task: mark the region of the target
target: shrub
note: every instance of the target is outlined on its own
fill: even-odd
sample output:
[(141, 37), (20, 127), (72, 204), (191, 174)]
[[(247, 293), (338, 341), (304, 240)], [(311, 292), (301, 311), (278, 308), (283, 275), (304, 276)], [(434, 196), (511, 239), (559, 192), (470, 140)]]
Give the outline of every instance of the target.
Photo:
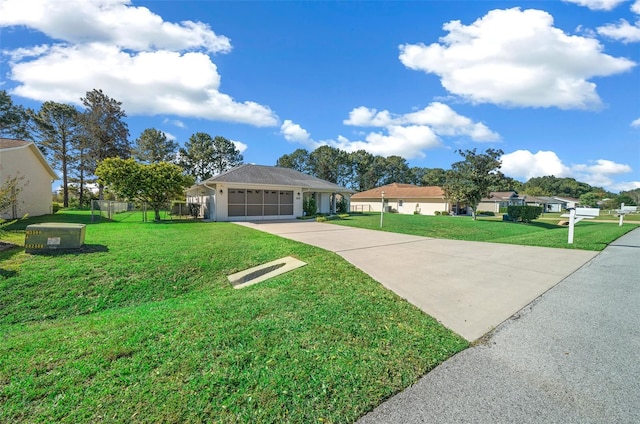
[(303, 208), (304, 214), (308, 216), (312, 216), (316, 215), (317, 211), (317, 206), (316, 201), (313, 197), (308, 197), (304, 200), (303, 204)]
[(520, 221), (526, 223), (528, 223), (538, 218), (542, 213), (542, 207), (538, 206), (509, 206), (507, 209), (508, 216), (515, 221)]
[(62, 207), (62, 205), (61, 204), (57, 202), (53, 202), (52, 205), (52, 213), (54, 214), (58, 212)]
[(348, 212), (347, 209), (347, 202), (346, 198), (342, 197), (341, 198), (336, 204), (336, 212), (339, 214), (344, 214)]
[(476, 214), (479, 215), (491, 216), (495, 216), (495, 213), (491, 211), (477, 211)]
[(419, 210), (416, 210), (412, 213), (415, 215), (420, 215), (421, 214)]
[(435, 210), (434, 215), (439, 216), (442, 214), (440, 211), (436, 211)]
[(325, 222), (327, 221), (327, 217), (323, 216), (317, 216), (316, 218), (316, 222)]
[(342, 213), (337, 216), (341, 219), (344, 219), (349, 217), (349, 214), (345, 213)]

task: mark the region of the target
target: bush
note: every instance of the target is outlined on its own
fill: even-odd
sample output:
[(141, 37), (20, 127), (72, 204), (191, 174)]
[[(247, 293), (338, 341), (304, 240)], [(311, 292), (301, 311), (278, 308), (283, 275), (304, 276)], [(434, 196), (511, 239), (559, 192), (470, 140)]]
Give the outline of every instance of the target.
[(434, 215), (439, 216), (442, 214), (440, 211), (436, 211), (435, 210)]
[(52, 205), (52, 212), (53, 214), (57, 213), (61, 208), (62, 210), (62, 206), (61, 204), (57, 202), (53, 202)]
[(304, 200), (303, 205), (303, 210), (305, 215), (310, 216), (315, 216), (317, 212), (317, 206), (316, 201), (313, 197), (308, 197)]
[(346, 198), (342, 197), (341, 198), (337, 203), (336, 206), (336, 212), (339, 214), (344, 214), (348, 212), (347, 209), (347, 202)]
[(526, 223), (528, 223), (538, 218), (542, 213), (542, 207), (538, 206), (510, 206), (507, 208), (507, 212), (510, 218), (515, 221), (520, 221)]
[(342, 213), (337, 216), (341, 219), (344, 219), (349, 217), (349, 214), (345, 213)]
[(420, 215), (421, 214), (419, 210), (416, 210), (412, 213), (415, 215)]
[(316, 218), (316, 222), (325, 222), (327, 221), (327, 217), (323, 216), (317, 216)]
[(491, 211), (477, 211), (476, 214), (479, 215), (491, 216), (495, 216), (495, 213)]

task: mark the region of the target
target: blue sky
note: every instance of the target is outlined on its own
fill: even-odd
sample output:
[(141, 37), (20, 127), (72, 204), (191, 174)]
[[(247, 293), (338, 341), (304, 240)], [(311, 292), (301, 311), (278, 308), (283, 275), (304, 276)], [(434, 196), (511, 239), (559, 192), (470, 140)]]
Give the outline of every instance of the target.
[(503, 149), (503, 173), (522, 181), (535, 176), (570, 177), (617, 192), (640, 187), (640, 0), (364, 2), (262, 2), (82, 0), (0, 0), (0, 89), (8, 89), (16, 103), (36, 109), (46, 100), (77, 104), (87, 91), (98, 88), (124, 104), (132, 141), (146, 128), (159, 128), (182, 145), (195, 131), (223, 136), (236, 142), (247, 162), (271, 165), (282, 155), (301, 147), (310, 150), (325, 143), (348, 151), (364, 149), (374, 154), (404, 156), (412, 166), (447, 168), (460, 158), (455, 149)]

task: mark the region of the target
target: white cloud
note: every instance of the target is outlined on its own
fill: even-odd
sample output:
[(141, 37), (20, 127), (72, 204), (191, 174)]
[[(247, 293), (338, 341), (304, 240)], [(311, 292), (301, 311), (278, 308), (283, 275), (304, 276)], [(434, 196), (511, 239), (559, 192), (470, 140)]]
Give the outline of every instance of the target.
[(501, 156), (502, 164), (501, 170), (505, 175), (515, 178), (522, 178), (526, 180), (532, 178), (552, 175), (562, 179), (570, 177), (593, 186), (602, 187), (609, 190), (617, 191), (634, 188), (636, 183), (639, 188), (640, 183), (634, 182), (617, 183), (611, 177), (632, 172), (631, 166), (603, 159), (599, 159), (587, 164), (581, 164), (565, 165), (555, 152), (549, 151), (539, 151), (535, 154), (527, 150), (518, 150)]
[(280, 129), (280, 133), (284, 136), (287, 141), (292, 142), (296, 142), (306, 146), (314, 149), (322, 144), (314, 141), (308, 131), (304, 129), (298, 124), (295, 123), (290, 120), (285, 120)]
[(601, 101), (596, 91), (596, 84), (588, 80), (594, 76), (607, 76), (627, 71), (636, 65), (630, 59), (616, 58), (602, 53), (602, 46), (596, 39), (567, 34), (553, 26), (553, 17), (545, 11), (512, 9), (493, 10), (470, 25), (464, 25), (459, 21), (448, 22), (442, 27), (449, 33), (438, 42), (427, 46), (421, 43), (400, 45), (400, 60), (408, 68), (438, 75), (444, 88), (450, 92), (474, 103), (493, 103), (507, 106), (530, 107), (557, 107), (563, 109), (599, 107)]
[(185, 124), (181, 121), (176, 119), (173, 119), (165, 118), (163, 121), (164, 124), (170, 124), (175, 126), (179, 128), (186, 128)]
[(177, 137), (174, 135), (168, 132), (164, 131), (161, 132), (166, 136), (166, 138), (169, 140), (173, 141), (177, 140)]
[(235, 146), (237, 150), (241, 153), (243, 153), (247, 150), (248, 146), (248, 145), (242, 142), (233, 140), (230, 140)]
[(640, 16), (640, 0), (636, 0), (631, 7), (631, 11), (636, 14), (639, 14)]
[(503, 155), (501, 159), (502, 161), (501, 171), (506, 175), (516, 178), (520, 177), (527, 180), (534, 177), (553, 175), (557, 177), (567, 177), (570, 173), (570, 169), (564, 165), (558, 156), (553, 151), (539, 151), (535, 154), (527, 150), (517, 150), (517, 151)]
[(585, 6), (592, 10), (611, 10), (627, 0), (564, 0), (565, 2), (574, 3), (583, 6)]
[(108, 95), (122, 102), (126, 113), (140, 115), (164, 114), (250, 124), (257, 126), (273, 126), (278, 124), (278, 116), (266, 106), (250, 101), (238, 102), (230, 96), (219, 91), (220, 79), (216, 65), (211, 61), (210, 52), (230, 52), (231, 45), (226, 37), (218, 36), (203, 23), (185, 22), (178, 24), (168, 23), (145, 8), (129, 6), (129, 0), (87, 1), (60, 2), (55, 0), (36, 0), (37, 4), (8, 0), (0, 4), (0, 27), (23, 25), (40, 31), (63, 42), (3, 52), (12, 58), (10, 78), (19, 84), (11, 93), (39, 101), (49, 100), (79, 104), (79, 98), (92, 88), (100, 88)]
[(372, 154), (384, 156), (398, 155), (408, 159), (425, 157), (424, 151), (442, 146), (441, 137), (461, 136), (469, 138), (476, 142), (495, 141), (500, 140), (500, 136), (482, 123), (474, 122), (470, 119), (457, 113), (448, 106), (439, 102), (434, 102), (421, 110), (405, 114), (394, 114), (387, 110), (380, 111), (362, 106), (353, 109), (343, 123), (350, 126), (379, 128), (379, 131), (372, 131), (365, 135), (364, 140), (351, 140), (341, 135), (334, 139), (315, 141), (308, 132), (299, 125), (287, 120), (282, 124), (280, 132), (288, 142), (296, 142), (312, 148), (325, 144), (350, 152), (358, 150), (365, 150)]
[(625, 43), (640, 42), (640, 20), (633, 25), (624, 19), (621, 19), (618, 24), (608, 24), (597, 28), (597, 32), (600, 34)]
[(155, 14), (145, 7), (133, 7), (130, 0), (66, 0), (62, 2), (58, 0), (4, 0), (0, 5), (0, 26), (12, 26), (23, 25), (37, 30), (54, 39), (80, 44), (91, 42), (98, 42), (138, 51), (154, 49), (184, 50), (205, 48), (208, 52), (227, 52), (231, 50), (231, 43), (227, 37), (216, 35), (209, 26), (201, 22), (185, 21), (178, 24), (164, 21), (159, 15)]
[(640, 118), (639, 118), (632, 121), (631, 126), (634, 127), (640, 127)]
[(356, 108), (351, 111), (348, 118), (342, 122), (347, 125), (366, 127), (379, 127), (388, 128), (392, 126), (400, 126), (413, 125), (430, 127), (435, 134), (442, 136), (467, 136), (476, 141), (500, 141), (500, 135), (492, 131), (483, 123), (474, 122), (469, 118), (458, 114), (447, 105), (439, 102), (434, 102), (421, 110), (403, 115), (393, 114), (386, 110), (380, 111), (363, 107)]

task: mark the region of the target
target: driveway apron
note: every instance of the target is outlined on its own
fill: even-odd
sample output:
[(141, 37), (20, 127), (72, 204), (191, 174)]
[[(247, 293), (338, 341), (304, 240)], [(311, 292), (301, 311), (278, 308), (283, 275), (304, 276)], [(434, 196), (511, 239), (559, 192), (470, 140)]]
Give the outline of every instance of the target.
[(439, 321), (469, 341), (477, 340), (578, 269), (598, 253), (585, 251), (438, 239), (348, 227), (310, 221), (261, 221), (237, 223), (242, 225), (335, 252), (382, 284)]

